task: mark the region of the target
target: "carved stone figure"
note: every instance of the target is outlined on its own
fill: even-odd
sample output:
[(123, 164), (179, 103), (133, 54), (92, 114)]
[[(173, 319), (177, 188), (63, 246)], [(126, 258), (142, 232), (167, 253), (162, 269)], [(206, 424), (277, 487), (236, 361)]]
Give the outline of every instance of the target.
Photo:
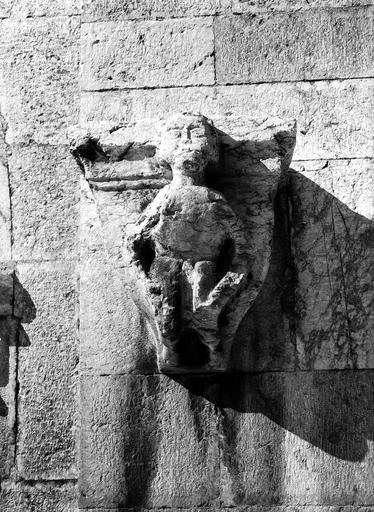
[[(122, 190), (162, 187), (139, 216), (135, 223), (127, 223), (122, 244), (123, 255), (137, 275), (138, 287), (143, 289), (146, 296), (139, 305), (147, 319), (151, 315), (158, 353), (158, 364), (161, 371), (168, 372), (208, 371), (223, 371), (228, 369), (233, 340), (239, 324), (259, 292), (269, 266), (273, 222), (272, 197), (276, 189), (282, 169), (289, 159), (295, 139), (289, 132), (278, 131), (271, 141), (263, 143), (237, 142), (216, 129), (204, 115), (180, 114), (168, 119), (163, 128), (156, 153), (149, 144), (142, 147), (132, 143), (119, 147), (107, 147), (89, 137), (74, 143), (73, 152), (79, 160), (92, 187), (102, 193), (109, 190)], [(152, 306), (142, 306), (149, 300)]]
[(219, 319), (224, 309), (235, 296), (243, 285), (249, 271), (248, 264), (249, 260), (243, 225), (222, 194), (206, 186), (205, 170), (209, 164), (218, 162), (219, 153), (217, 132), (203, 115), (178, 115), (168, 120), (162, 138), (158, 154), (172, 169), (172, 182), (161, 190), (139, 220), (134, 234), (129, 238), (128, 246), (149, 284), (149, 290), (152, 295), (164, 350), (161, 362), (165, 368), (193, 365), (198, 360), (201, 366), (205, 364), (218, 370), (225, 367), (224, 354), (219, 333)]

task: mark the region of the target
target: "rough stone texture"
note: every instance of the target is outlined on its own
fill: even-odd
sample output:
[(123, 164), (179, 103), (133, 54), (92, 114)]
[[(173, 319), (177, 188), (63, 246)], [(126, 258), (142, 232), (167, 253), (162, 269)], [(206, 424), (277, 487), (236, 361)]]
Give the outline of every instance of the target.
[(17, 429), (17, 385), (18, 363), (18, 347), (28, 345), (28, 340), (21, 322), (31, 322), (34, 317), (26, 307), (30, 300), (29, 296), (15, 276), (13, 262), (0, 262), (0, 480), (9, 477), (14, 467)]
[(373, 160), (339, 160), (331, 162), (304, 162), (295, 166), (299, 171), (291, 176), (292, 224), (293, 233), (292, 240), (295, 271), (295, 319), (298, 366), (318, 369), (339, 368), (372, 368), (374, 363), (372, 345), (372, 335), (374, 323), (371, 271), (374, 262), (373, 229), (374, 208), (373, 183)]
[(66, 142), (65, 131), (67, 126), (76, 122), (78, 99), (78, 56), (79, 20), (74, 18), (44, 18), (29, 20), (5, 20), (1, 22), (0, 47), (0, 107), (3, 115), (8, 124), (7, 142), (12, 143), (33, 141), (53, 144)]
[(13, 238), (13, 257), (21, 260), (36, 259), (49, 259), (64, 258), (71, 259), (78, 255), (77, 243), (78, 239), (79, 191), (79, 175), (74, 160), (66, 147), (55, 148), (51, 146), (28, 145), (30, 146), (14, 146), (9, 157), (9, 167), (11, 194)]
[(15, 346), (9, 347), (9, 339), (7, 339), (8, 329), (7, 321), (1, 319), (0, 324), (0, 479), (9, 478), (14, 461), (15, 435), (14, 437), (15, 415), (15, 388), (16, 384), (15, 380), (16, 354)]
[[(134, 300), (135, 292), (128, 280), (128, 272), (121, 261), (123, 231), (128, 223), (134, 222), (145, 207), (156, 195), (157, 190), (127, 190), (122, 193), (108, 191), (103, 194), (90, 190), (86, 178), (82, 178), (82, 189), (80, 206), (80, 254), (81, 258), (80, 271), (80, 339), (81, 361), (80, 368), (83, 373), (97, 373), (110, 374), (134, 372), (151, 373), (157, 370), (155, 347), (147, 323), (140, 315), (139, 309)], [(131, 308), (131, 313), (124, 308), (125, 303), (127, 308)], [(138, 335), (143, 341), (139, 344)]]
[(126, 279), (126, 270), (105, 260), (93, 261), (92, 259), (87, 263), (82, 263), (80, 271), (80, 328), (81, 350), (81, 372), (86, 373), (98, 373), (109, 374), (138, 372), (147, 373), (157, 372), (157, 360), (153, 334), (147, 322), (134, 299), (134, 290), (129, 290), (129, 283)]
[(231, 0), (166, 0), (162, 2), (155, 0), (138, 0), (134, 1), (126, 0), (84, 0), (83, 20), (88, 21), (103, 19), (140, 19), (155, 18), (159, 19), (164, 17), (169, 18), (189, 16), (202, 16), (218, 14), (227, 11), (231, 6)]
[(294, 322), (294, 296), (292, 268), (290, 264), (291, 260), (291, 252), (289, 234), (289, 205), (287, 181), (284, 181), (279, 188), (274, 204), (274, 230), (269, 268), (266, 278), (254, 304), (243, 319), (238, 329), (232, 349), (231, 357), (233, 369), (240, 371), (291, 370), (296, 367), (295, 335)]
[(3, 512), (76, 512), (77, 508), (77, 495), (76, 486), (72, 483), (46, 483), (23, 484), (25, 483), (13, 484), (9, 482), (3, 484), (0, 493), (0, 507)]
[(75, 313), (77, 293), (74, 264), (57, 263), (25, 264), (19, 267), (17, 273), (19, 280), (28, 292), (31, 300), (26, 304), (20, 300), (18, 308), (23, 308), (23, 314), (35, 319), (24, 328), (29, 341), (28, 346), (19, 348), (19, 357), (18, 440), (17, 458), (20, 475), (26, 479), (59, 479), (76, 477), (75, 447), (77, 408), (76, 394), (78, 357), (77, 350)]
[(5, 142), (6, 124), (0, 113), (0, 238), (1, 242), (0, 247), (0, 261), (7, 261), (11, 259), (11, 223), (10, 200), (9, 180), (8, 173), (8, 162), (7, 147)]
[(304, 9), (320, 9), (344, 7), (373, 6), (373, 0), (232, 0), (232, 12), (237, 13), (271, 11), (290, 11)]
[(11, 9), (11, 1), (13, 0), (1, 0), (0, 5), (0, 18), (5, 18), (9, 17)]
[(374, 81), (370, 79), (325, 82), (280, 84), (266, 84), (208, 88), (169, 89), (149, 91), (123, 91), (83, 94), (81, 104), (81, 124), (90, 126), (94, 131), (98, 126), (109, 127), (117, 125), (132, 124), (143, 119), (161, 119), (184, 110), (197, 112), (201, 111), (214, 122), (215, 126), (227, 133), (238, 132), (238, 136), (245, 138), (246, 133), (255, 131), (250, 119), (256, 120), (259, 130), (273, 117), (296, 119), (298, 130), (294, 159), (301, 160), (324, 158), (359, 158), (372, 157), (374, 135)]
[[(252, 505), (254, 506), (236, 507), (220, 507), (219, 510), (223, 512), (374, 512), (374, 507), (347, 506), (341, 507), (307, 506), (262, 506)], [(218, 508), (205, 508), (167, 508), (168, 512), (216, 512)], [(135, 508), (116, 508), (116, 512), (137, 512), (141, 509), (141, 512), (161, 512), (166, 510), (154, 508), (150, 509), (141, 508), (143, 509)], [(114, 509), (102, 508), (96, 508), (94, 512), (112, 512)]]
[[(325, 10), (299, 11), (292, 14), (288, 12), (276, 14), (271, 13), (257, 16), (237, 16), (229, 18), (220, 17), (215, 20), (216, 56), (216, 77), (219, 84), (229, 83), (270, 82), (340, 78), (371, 77), (374, 73), (374, 49), (366, 42), (374, 37), (374, 11), (371, 7), (351, 10)], [(350, 51), (346, 53), (348, 44)]]
[(47, 0), (39, 0), (35, 1), (31, 0), (5, 0), (7, 17), (18, 18), (43, 17), (47, 17), (67, 15), (76, 15), (81, 13), (83, 5), (83, 0), (54, 0), (52, 3)]
[(184, 85), (214, 84), (214, 56), (212, 19), (205, 19), (138, 22), (101, 22), (82, 25), (81, 72), (81, 87), (86, 90)]
[[(320, 78), (372, 74), (372, 0), (232, 0), (189, 0), (110, 0), (58, 1), (0, 0), (0, 27), (0, 108), (3, 118), (0, 139), (0, 206), (3, 216), (0, 231), (0, 510), (6, 512), (74, 512), (77, 508), (74, 485), (77, 472), (75, 437), (79, 434), (76, 397), (77, 365), (76, 328), (80, 326), (83, 406), (81, 504), (98, 512), (147, 510), (251, 512), (373, 512), (373, 369), (373, 339), (372, 260), (374, 109), (374, 78), (324, 80)], [(144, 190), (127, 183), (120, 192), (92, 168), (92, 189), (82, 180), (79, 243), (81, 286), (78, 294), (72, 259), (77, 258), (76, 206), (79, 170), (66, 153), (67, 127), (79, 122), (95, 136), (106, 130), (105, 143), (121, 146), (121, 137), (154, 148), (161, 142), (154, 123), (182, 111), (202, 112), (239, 147), (249, 135), (270, 128), (273, 117), (296, 118), (298, 125), (294, 170), (282, 184), (275, 200), (275, 226), (269, 272), (256, 301), (241, 323), (233, 348), (234, 374), (221, 378), (178, 377), (178, 383), (154, 373), (157, 361), (146, 319), (140, 316), (135, 291), (139, 284), (130, 280), (122, 259), (124, 229), (137, 219), (172, 176), (144, 172)], [(8, 163), (10, 155), (13, 217), (9, 208)], [(143, 168), (144, 160), (134, 160), (130, 166), (133, 178)], [(216, 81), (241, 80), (244, 85), (218, 86)], [(19, 259), (31, 261), (27, 266), (21, 263), (17, 281), (12, 282)], [(257, 15), (228, 18), (234, 11)], [(101, 91), (79, 91), (79, 78), (83, 87)], [(251, 189), (255, 200), (260, 180)], [(257, 37), (246, 37), (255, 26)], [(120, 172), (111, 177), (124, 183)], [(249, 84), (256, 79), (273, 83)]]
[(133, 376), (91, 377), (85, 376), (82, 381), (81, 400), (82, 407), (80, 504), (81, 508), (120, 507), (169, 507), (174, 508), (218, 505), (219, 479), (217, 427), (213, 406), (201, 399), (188, 393), (183, 387), (164, 376)]
[[(220, 484), (222, 506), (287, 505), (318, 506), (371, 503), (373, 498), (370, 474), (373, 462), (373, 371), (357, 372), (314, 373), (310, 372), (267, 374), (261, 376), (235, 375), (206, 378), (198, 377), (178, 377), (181, 387), (162, 377), (98, 377), (84, 380), (82, 397), (88, 398), (83, 416), (83, 437), (84, 475), (90, 475), (91, 484), (98, 494), (94, 497), (86, 479), (82, 479), (81, 490), (86, 499), (81, 506), (106, 506), (112, 508), (119, 503), (130, 508), (133, 500), (141, 506), (159, 506), (184, 507), (185, 499), (177, 490), (184, 485), (183, 478), (188, 472), (186, 464), (195, 464), (194, 477), (188, 481), (191, 507), (198, 504), (193, 499), (203, 499), (191, 486), (196, 484), (196, 463), (190, 457), (200, 457), (209, 442), (208, 452), (215, 455), (214, 440), (220, 440), (221, 479)], [(218, 436), (215, 435), (215, 421), (211, 406), (195, 396), (203, 396), (220, 407)], [(193, 448), (190, 440), (198, 425), (205, 430), (200, 433), (199, 450)], [(206, 462), (201, 467), (210, 472), (208, 477), (216, 486), (218, 481), (212, 463)], [(174, 498), (171, 504), (160, 491), (166, 483), (179, 486), (173, 492), (167, 491), (165, 495)], [(167, 480), (171, 467), (181, 473)], [(214, 508), (205, 491), (203, 504)], [(91, 439), (101, 452), (90, 452)], [(158, 460), (152, 471), (147, 464), (149, 460)], [(190, 447), (187, 459), (181, 452), (186, 446)], [(174, 467), (172, 453), (178, 454), (178, 464)], [(194, 402), (190, 402), (184, 389), (188, 390)], [(126, 412), (129, 408), (133, 411), (131, 416)], [(136, 481), (141, 474), (141, 485)], [(107, 494), (100, 492), (102, 485)], [(97, 460), (106, 461), (99, 466)], [(143, 492), (139, 497), (139, 484)], [(133, 464), (125, 465), (130, 458)], [(138, 409), (142, 419), (137, 419)], [(194, 416), (193, 424), (188, 418)], [(136, 442), (132, 441), (131, 431)]]
[(373, 497), (370, 474), (373, 462), (373, 371), (358, 372), (302, 372), (268, 373), (256, 376), (245, 374), (218, 376), (205, 380), (200, 377), (179, 377), (181, 384), (193, 393), (204, 397), (220, 407), (219, 431), (221, 471), (221, 502), (223, 506), (256, 505), (335, 505), (372, 503)]

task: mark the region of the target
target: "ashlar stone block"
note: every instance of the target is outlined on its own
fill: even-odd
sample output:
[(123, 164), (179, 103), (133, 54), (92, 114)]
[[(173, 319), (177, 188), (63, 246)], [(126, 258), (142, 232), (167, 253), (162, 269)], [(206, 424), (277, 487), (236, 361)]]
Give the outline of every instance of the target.
[(342, 78), (372, 77), (373, 73), (373, 49), (367, 42), (374, 37), (374, 12), (372, 8), (363, 7), (355, 9), (329, 10), (319, 9), (277, 13), (261, 14), (249, 16), (218, 17), (215, 21), (216, 59), (217, 84), (258, 82), (269, 82)]
[(8, 161), (7, 146), (5, 142), (6, 126), (5, 119), (0, 115), (0, 242), (0, 261), (9, 261), (11, 258), (11, 223), (10, 200), (10, 194), (8, 170)]
[(78, 82), (79, 29), (80, 23), (78, 19), (73, 17), (45, 17), (23, 20), (5, 20), (1, 22), (0, 45), (0, 109), (8, 125), (7, 143), (27, 143), (31, 140), (41, 143), (60, 144), (66, 142), (66, 127), (77, 122), (79, 93)]
[[(252, 505), (254, 506), (224, 507), (219, 507), (219, 510), (223, 512), (373, 512), (374, 508), (365, 506), (347, 506), (339, 507), (341, 506), (326, 507), (322, 506), (317, 508), (314, 506), (272, 506)], [(168, 512), (216, 512), (216, 508), (174, 508), (168, 509)], [(116, 512), (138, 512), (139, 509), (131, 508), (118, 508)], [(142, 512), (163, 512), (164, 509), (151, 508), (153, 509), (141, 509)], [(113, 509), (104, 508), (95, 509), (95, 512), (112, 512)]]
[(73, 263), (52, 263), (19, 265), (17, 272), (18, 279), (29, 295), (31, 302), (24, 313), (30, 317), (30, 309), (34, 308), (32, 322), (24, 326), (27, 345), (19, 349), (18, 375), (19, 383), (18, 410), (18, 439), (17, 460), (19, 473), (22, 478), (30, 480), (76, 478), (77, 393), (78, 352), (76, 328), (77, 279)]
[(10, 184), (12, 195), (13, 257), (19, 260), (40, 259), (54, 259), (63, 258), (72, 259), (78, 256), (78, 246), (79, 186), (79, 174), (74, 160), (66, 147), (40, 146), (35, 144), (28, 146), (13, 146), (9, 161)]
[(292, 243), (296, 276), (295, 298), (298, 364), (309, 369), (348, 368), (372, 368), (374, 363), (372, 354), (373, 310), (373, 297), (370, 274), (374, 259), (373, 236), (374, 199), (373, 194), (373, 160), (347, 160), (309, 162), (301, 162), (294, 167), (299, 170), (291, 176), (292, 223), (293, 227)]
[(28, 484), (22, 483), (14, 484), (10, 482), (2, 483), (2, 487), (0, 493), (0, 504), (1, 510), (8, 512), (34, 512), (32, 511), (44, 512), (76, 512), (77, 508), (77, 495), (76, 486), (73, 482), (59, 483), (42, 483)]
[(15, 464), (15, 453), (17, 418), (17, 347), (26, 343), (22, 322), (32, 321), (33, 316), (27, 314), (26, 308), (18, 307), (21, 298), (25, 306), (30, 298), (15, 276), (14, 267), (14, 262), (0, 262), (0, 480), (8, 479)]
[(86, 90), (121, 88), (156, 87), (183, 85), (214, 84), (214, 68), (213, 27), (211, 18), (183, 19), (167, 21), (121, 22), (99, 22), (82, 25), (81, 70), (81, 87)]
[(157, 372), (157, 362), (156, 347), (154, 343), (154, 334), (151, 329), (149, 321), (139, 309), (138, 305), (135, 300), (137, 284), (133, 283), (132, 289), (128, 279), (128, 270), (105, 260), (91, 260), (85, 264), (80, 265), (80, 332), (81, 372), (86, 373), (105, 374), (128, 373), (152, 373)]
[(221, 472), (221, 502), (224, 507), (246, 507), (263, 506), (265, 510), (274, 506), (293, 507), (297, 510), (307, 506), (313, 507), (343, 507), (348, 504), (354, 504), (358, 507), (373, 503), (373, 492), (370, 475), (373, 467), (373, 370), (357, 372), (279, 372), (260, 375), (237, 374), (216, 376), (205, 382), (192, 376), (180, 380), (185, 388), (219, 407), (220, 415), (219, 429)]
[(57, 0), (50, 2), (47, 0), (39, 0), (35, 2), (32, 0), (10, 0), (11, 6), (10, 16), (13, 18), (27, 18), (42, 17), (65, 16), (79, 15), (82, 11), (84, 0)]
[(309, 9), (317, 8), (322, 9), (331, 8), (346, 7), (373, 6), (373, 0), (232, 0), (232, 9), (234, 13), (243, 13), (247, 12), (254, 13), (266, 11), (289, 11)]
[(108, 508), (154, 507), (169, 508), (217, 506), (219, 494), (219, 467), (216, 417), (213, 406), (204, 400), (192, 395), (176, 382), (164, 376), (86, 376), (82, 377), (81, 397), (82, 417), (81, 444), (80, 505), (81, 509)]
[(201, 112), (213, 121), (216, 127), (228, 133), (235, 133), (239, 137), (245, 138), (246, 130), (253, 131), (254, 125), (248, 124), (248, 119), (256, 120), (257, 128), (261, 129), (275, 116), (284, 119), (296, 119), (298, 130), (294, 155), (294, 160), (349, 158), (371, 158), (374, 141), (374, 80), (370, 79), (304, 83), (260, 84), (211, 88), (199, 87), (190, 87), (185, 89), (173, 88), (145, 91), (136, 91), (90, 92), (82, 94), (80, 123), (94, 131), (120, 125), (130, 125), (143, 120), (155, 120), (164, 119), (183, 110)]
[(15, 445), (15, 437), (14, 433), (16, 409), (15, 405), (16, 395), (16, 350), (13, 335), (14, 333), (13, 326), (10, 321), (3, 318), (0, 322), (0, 480), (8, 478), (14, 465)]
[(219, 14), (228, 10), (231, 6), (230, 0), (167, 0), (162, 2), (155, 0), (138, 0), (134, 1), (124, 0), (84, 0), (83, 19), (87, 21), (115, 19), (135, 19), (193, 17)]

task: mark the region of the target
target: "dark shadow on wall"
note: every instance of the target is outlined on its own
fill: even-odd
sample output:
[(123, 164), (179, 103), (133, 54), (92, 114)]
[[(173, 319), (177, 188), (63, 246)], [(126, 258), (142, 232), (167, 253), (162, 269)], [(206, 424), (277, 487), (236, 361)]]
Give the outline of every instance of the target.
[[(275, 227), (269, 272), (258, 297), (239, 327), (232, 350), (232, 372), (224, 375), (180, 375), (171, 377), (191, 392), (191, 404), (199, 395), (220, 408), (219, 422), (222, 458), (232, 473), (239, 473), (240, 444), (250, 431), (241, 424), (254, 413), (268, 419), (275, 424), (270, 464), (271, 478), (281, 479), (282, 435), (288, 431), (328, 454), (347, 461), (362, 461), (368, 450), (368, 440), (374, 439), (374, 370), (354, 371), (360, 366), (370, 365), (371, 318), (374, 304), (372, 281), (372, 271), (374, 260), (374, 233), (372, 221), (354, 212), (335, 197), (303, 175), (290, 172), (289, 179), (280, 188), (275, 200)], [(125, 448), (127, 464), (123, 479), (130, 483), (123, 506), (146, 505), (146, 497), (152, 484), (153, 472), (152, 462), (160, 440), (152, 440), (151, 422), (144, 416), (146, 408), (141, 405), (133, 415), (138, 431), (132, 424)], [(229, 176), (231, 188), (227, 188), (227, 181), (223, 180), (221, 190), (235, 200), (234, 208), (246, 215), (251, 206), (245, 199), (253, 183), (245, 173), (246, 169), (239, 154), (237, 159), (243, 171), (240, 184)], [(258, 175), (259, 193), (266, 175), (266, 166), (261, 164)], [(158, 406), (153, 399), (149, 400), (155, 417), (158, 413)], [(229, 140), (235, 154), (240, 142)], [(260, 430), (265, 422), (253, 423), (254, 429)], [(136, 362), (140, 365), (145, 357), (142, 353)], [(218, 187), (212, 175), (212, 188)], [(127, 413), (125, 405), (119, 414)], [(130, 394), (135, 393), (135, 387), (130, 387)], [(147, 475), (146, 467), (152, 468)], [(328, 371), (314, 371), (323, 368)]]
[[(228, 438), (224, 446), (236, 451), (235, 433), (241, 416), (246, 413), (260, 413), (278, 425), (331, 455), (347, 461), (362, 461), (368, 450), (368, 440), (374, 440), (374, 370), (357, 370), (358, 367), (369, 368), (374, 354), (372, 336), (374, 324), (374, 290), (372, 286), (372, 269), (374, 265), (374, 225), (371, 220), (353, 211), (345, 204), (303, 175), (291, 171), (288, 183), (280, 189), (276, 199), (276, 217), (272, 258), (268, 276), (256, 301), (239, 328), (232, 351), (232, 372), (225, 375), (204, 375), (172, 376), (175, 380), (195, 394), (204, 397), (223, 410), (222, 436)], [(235, 462), (235, 457), (227, 458)]]
[[(21, 323), (30, 323), (35, 319), (36, 313), (36, 308), (29, 294), (24, 288), (13, 271), (9, 273), (0, 273), (0, 290), (1, 296), (0, 313), (0, 388), (4, 388), (9, 384), (10, 372), (10, 347), (25, 347), (30, 345), (29, 338)], [(0, 416), (4, 417), (8, 416), (8, 406), (4, 400), (0, 395)]]
[[(258, 374), (232, 374), (209, 376), (174, 376), (173, 378), (195, 395), (202, 396), (222, 409), (230, 409), (239, 413), (261, 413), (280, 426), (303, 439), (309, 443), (338, 458), (351, 461), (362, 461), (368, 451), (367, 440), (374, 440), (374, 371), (368, 370), (359, 372), (345, 371), (295, 372), (278, 372)], [(226, 424), (225, 431), (234, 434), (236, 425), (240, 420), (238, 415), (224, 415)], [(228, 444), (235, 450), (235, 441), (233, 437)]]

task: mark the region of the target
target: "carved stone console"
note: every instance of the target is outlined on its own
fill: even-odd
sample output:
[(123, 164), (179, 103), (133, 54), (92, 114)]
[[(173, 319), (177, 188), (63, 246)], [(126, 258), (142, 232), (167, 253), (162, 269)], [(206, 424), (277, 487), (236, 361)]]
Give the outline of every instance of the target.
[(268, 270), (273, 232), (273, 199), (283, 172), (289, 165), (295, 141), (293, 124), (270, 123), (255, 130), (252, 140), (232, 136), (217, 128), (204, 116), (184, 113), (169, 118), (162, 126), (159, 137), (153, 143), (126, 139), (125, 131), (121, 144), (111, 142), (89, 135), (75, 139), (71, 149), (95, 195), (116, 191), (119, 195), (129, 190), (154, 191), (151, 195), (145, 194), (135, 222), (124, 222), (120, 242), (123, 262), (137, 291), (137, 304), (152, 328), (159, 369), (164, 372), (223, 371), (230, 369), (230, 355), (238, 326), (258, 295)]

